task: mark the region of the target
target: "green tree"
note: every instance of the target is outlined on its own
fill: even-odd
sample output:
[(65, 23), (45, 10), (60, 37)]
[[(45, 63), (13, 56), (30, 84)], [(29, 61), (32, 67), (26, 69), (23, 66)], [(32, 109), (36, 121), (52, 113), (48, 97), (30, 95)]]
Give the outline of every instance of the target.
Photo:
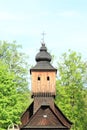
[(2, 130), (6, 129), (9, 124), (13, 122), (18, 123), (19, 123), (19, 117), (17, 115), (21, 112), (20, 110), (21, 108), (19, 110), (18, 104), (19, 102), (17, 98), (18, 94), (17, 96), (16, 83), (17, 82), (14, 82), (15, 77), (14, 73), (10, 72), (9, 71), (8, 66), (4, 64), (0, 61), (0, 129), (4, 129)]
[(28, 76), (29, 66), (28, 62), (28, 58), (25, 53), (22, 52), (22, 46), (17, 44), (16, 45), (16, 41), (14, 41), (11, 43), (10, 43), (6, 41), (0, 41), (0, 58), (4, 63), (8, 65), (9, 69), (9, 71), (14, 72), (16, 76), (16, 79), (15, 79), (18, 84), (17, 85), (17, 89), (20, 91), (24, 91), (22, 92), (29, 90), (28, 87), (29, 89)]
[(56, 102), (60, 107), (65, 114), (73, 123), (73, 125), (72, 130), (85, 130), (86, 128), (86, 126), (85, 121), (87, 117), (85, 115), (85, 103), (84, 99), (85, 95), (84, 89), (85, 79), (87, 77), (85, 77), (87, 70), (86, 71), (86, 66), (85, 62), (82, 61), (82, 58), (80, 54), (77, 55), (77, 53), (70, 50), (69, 51), (68, 53), (64, 53), (61, 58), (60, 62), (58, 62), (58, 66), (59, 78), (57, 80), (57, 91)]
[[(29, 79), (28, 73), (29, 69), (28, 58), (23, 52), (22, 54), (21, 48), (22, 50), (21, 46), (16, 44), (15, 42), (9, 43), (5, 41), (1, 41), (0, 44), (0, 77), (0, 96), (0, 128), (7, 128), (7, 124), (8, 126), (11, 122), (15, 123), (19, 123), (20, 121), (20, 117), (22, 113), (29, 104), (31, 101), (30, 97), (29, 82), (27, 81), (29, 81), (28, 77)], [(3, 83), (2, 81), (3, 79)], [(4, 92), (5, 90), (5, 94)]]

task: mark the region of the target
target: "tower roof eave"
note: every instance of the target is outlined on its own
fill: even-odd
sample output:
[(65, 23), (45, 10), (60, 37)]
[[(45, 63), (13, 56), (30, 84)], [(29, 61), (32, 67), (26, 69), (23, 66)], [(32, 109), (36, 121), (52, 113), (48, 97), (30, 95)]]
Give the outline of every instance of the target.
[(30, 74), (31, 72), (32, 71), (56, 71), (57, 73), (57, 69), (53, 67), (50, 63), (51, 62), (45, 61), (39, 61), (41, 62), (37, 62), (37, 64), (33, 67), (30, 69)]

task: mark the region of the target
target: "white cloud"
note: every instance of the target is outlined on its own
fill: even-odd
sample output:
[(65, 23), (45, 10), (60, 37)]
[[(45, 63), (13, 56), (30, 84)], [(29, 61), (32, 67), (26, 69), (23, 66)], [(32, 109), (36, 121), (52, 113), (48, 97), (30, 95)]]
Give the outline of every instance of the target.
[(77, 12), (75, 11), (63, 11), (57, 14), (60, 16), (67, 17), (69, 17), (81, 15)]
[(1, 11), (0, 14), (0, 20), (4, 20), (2, 21), (7, 20), (7, 21), (10, 20), (14, 20), (18, 21), (21, 20), (19, 21), (23, 20), (28, 19), (26, 18), (31, 19), (31, 17), (28, 17), (28, 14), (24, 14), (23, 12), (21, 13), (17, 13), (9, 12)]
[(10, 13), (6, 12), (0, 12), (0, 20), (14, 20), (15, 18), (15, 16)]

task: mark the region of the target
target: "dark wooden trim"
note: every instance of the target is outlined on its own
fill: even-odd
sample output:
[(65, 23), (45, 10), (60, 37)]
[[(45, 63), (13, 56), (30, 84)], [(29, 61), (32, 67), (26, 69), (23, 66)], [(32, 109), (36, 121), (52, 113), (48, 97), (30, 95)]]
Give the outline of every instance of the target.
[(55, 99), (55, 93), (51, 93), (45, 92), (47, 93), (42, 92), (38, 92), (36, 93), (32, 93), (31, 95), (32, 99), (34, 97), (54, 97)]
[(30, 75), (31, 73), (32, 72), (56, 72), (57, 74), (57, 69), (30, 69)]

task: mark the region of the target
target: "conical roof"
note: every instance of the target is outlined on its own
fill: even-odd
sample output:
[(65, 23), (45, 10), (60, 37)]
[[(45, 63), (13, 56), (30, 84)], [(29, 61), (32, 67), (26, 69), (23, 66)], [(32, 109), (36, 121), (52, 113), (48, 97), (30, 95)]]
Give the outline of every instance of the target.
[(37, 63), (34, 67), (30, 69), (30, 74), (32, 70), (33, 71), (40, 71), (38, 70), (47, 71), (58, 71), (50, 64), (52, 63), (50, 63), (52, 58), (50, 54), (50, 53), (47, 52), (47, 48), (46, 48), (45, 44), (41, 44), (43, 45), (41, 46), (39, 51), (36, 55), (35, 59)]

